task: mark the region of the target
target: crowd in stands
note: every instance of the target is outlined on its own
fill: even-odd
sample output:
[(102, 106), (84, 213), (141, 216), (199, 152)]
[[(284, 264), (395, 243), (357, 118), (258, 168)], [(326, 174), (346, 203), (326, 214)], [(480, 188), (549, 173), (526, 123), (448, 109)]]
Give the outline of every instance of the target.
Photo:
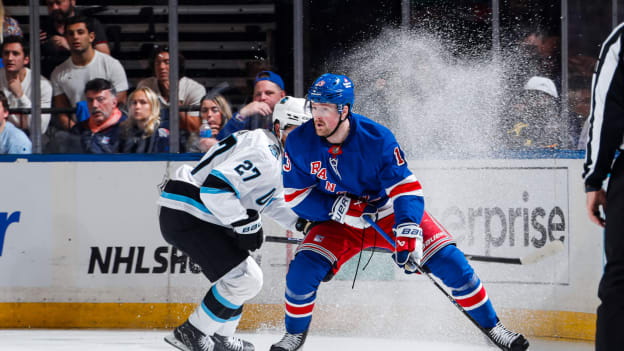
[[(0, 0), (0, 18), (2, 22), (1, 54), (4, 67), (0, 68), (0, 90), (4, 107), (0, 131), (0, 153), (31, 153), (30, 139), (33, 120), (29, 113), (8, 113), (8, 109), (29, 109), (32, 105), (30, 99), (33, 82), (40, 82), (41, 108), (55, 107), (63, 112), (40, 114), (43, 153), (169, 153), (170, 55), (168, 47), (154, 46), (149, 61), (152, 76), (141, 79), (135, 87), (130, 86), (123, 65), (111, 55), (104, 25), (76, 9), (76, 0), (45, 0), (49, 14), (42, 23), (40, 32), (42, 77), (31, 77), (29, 51), (18, 23), (5, 15)], [(252, 101), (233, 114), (233, 109), (223, 96), (206, 90), (202, 84), (184, 75), (185, 59), (180, 53), (179, 58), (178, 105), (188, 107), (179, 111), (180, 152), (204, 152), (220, 140), (240, 129), (269, 128), (273, 107), (286, 93), (283, 79), (273, 71), (262, 71), (255, 77)], [(510, 102), (501, 123), (501, 133), (509, 149), (536, 148), (561, 148), (582, 143), (582, 127), (587, 111), (575, 110), (573, 126), (562, 124), (560, 116), (560, 78), (555, 74), (528, 72), (522, 76), (521, 88)], [(549, 68), (557, 67), (558, 40), (539, 31), (527, 35), (521, 44), (532, 49), (535, 57), (545, 62)], [(201, 123), (208, 123), (211, 137), (199, 137)]]

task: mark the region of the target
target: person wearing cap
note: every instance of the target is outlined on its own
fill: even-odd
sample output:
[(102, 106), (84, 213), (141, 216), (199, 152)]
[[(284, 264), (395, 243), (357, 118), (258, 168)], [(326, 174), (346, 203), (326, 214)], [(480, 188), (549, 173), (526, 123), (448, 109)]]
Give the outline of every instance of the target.
[(523, 91), (519, 94), (510, 111), (506, 129), (506, 143), (508, 148), (513, 149), (538, 148), (561, 148), (563, 143), (562, 131), (564, 131), (559, 114), (559, 97), (555, 83), (549, 78), (538, 76), (533, 76), (523, 85)]
[(271, 71), (261, 71), (256, 77), (254, 82), (253, 101), (243, 107), (239, 112), (235, 113), (232, 117), (220, 132), (216, 138), (220, 140), (239, 130), (249, 130), (259, 128), (270, 128), (269, 122), (275, 105), (286, 95), (282, 78), (277, 74)]

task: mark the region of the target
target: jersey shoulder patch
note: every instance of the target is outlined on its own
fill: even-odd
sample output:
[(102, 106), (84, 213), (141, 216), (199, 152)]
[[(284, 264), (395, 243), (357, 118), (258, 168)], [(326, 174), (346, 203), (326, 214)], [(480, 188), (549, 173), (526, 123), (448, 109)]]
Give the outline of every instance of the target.
[(275, 144), (271, 144), (268, 146), (271, 153), (278, 161), (281, 153), (280, 150), (279, 146)]

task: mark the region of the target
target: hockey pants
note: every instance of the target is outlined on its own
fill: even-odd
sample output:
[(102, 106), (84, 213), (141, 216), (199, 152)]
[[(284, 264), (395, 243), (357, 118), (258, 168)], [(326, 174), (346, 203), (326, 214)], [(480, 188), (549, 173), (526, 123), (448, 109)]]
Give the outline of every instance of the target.
[[(484, 328), (493, 328), (497, 321), (497, 316), (482, 284), (463, 254), (455, 245), (449, 245), (436, 252), (424, 265), (449, 288), (457, 302)], [(302, 333), (308, 329), (310, 324), (318, 287), (325, 277), (332, 271), (333, 267), (329, 260), (318, 252), (308, 250), (299, 252), (291, 262), (286, 279), (285, 306), (285, 318), (286, 330), (292, 334)]]

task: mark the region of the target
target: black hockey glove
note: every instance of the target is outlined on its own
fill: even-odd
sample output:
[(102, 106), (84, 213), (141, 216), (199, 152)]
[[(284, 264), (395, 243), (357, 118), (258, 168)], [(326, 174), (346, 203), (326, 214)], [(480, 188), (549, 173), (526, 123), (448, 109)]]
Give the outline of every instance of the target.
[(318, 222), (306, 220), (306, 219), (299, 217), (295, 225), (295, 229), (305, 235), (309, 232), (311, 228), (317, 224), (318, 224)]
[(238, 221), (231, 224), (236, 235), (239, 248), (253, 251), (261, 247), (264, 239), (262, 225), (260, 217), (257, 211), (251, 209), (247, 209), (248, 218), (243, 220)]

